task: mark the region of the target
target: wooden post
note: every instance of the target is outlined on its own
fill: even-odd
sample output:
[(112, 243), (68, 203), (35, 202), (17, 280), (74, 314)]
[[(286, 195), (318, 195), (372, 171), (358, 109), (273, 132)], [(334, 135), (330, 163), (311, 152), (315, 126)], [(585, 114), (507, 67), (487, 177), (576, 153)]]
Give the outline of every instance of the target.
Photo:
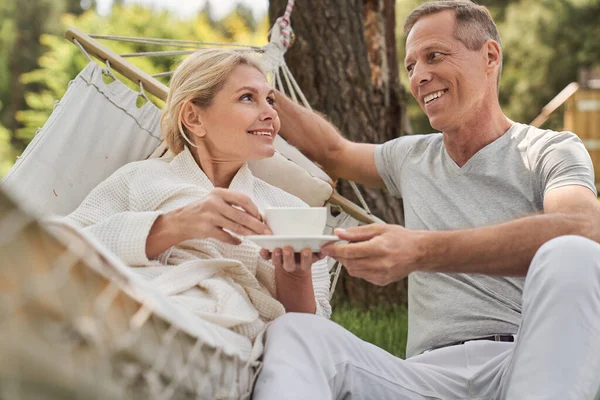
[(591, 156), (594, 167), (596, 183), (597, 188), (600, 184), (600, 89), (579, 89), (566, 103), (564, 118), (564, 129), (575, 133), (580, 137)]

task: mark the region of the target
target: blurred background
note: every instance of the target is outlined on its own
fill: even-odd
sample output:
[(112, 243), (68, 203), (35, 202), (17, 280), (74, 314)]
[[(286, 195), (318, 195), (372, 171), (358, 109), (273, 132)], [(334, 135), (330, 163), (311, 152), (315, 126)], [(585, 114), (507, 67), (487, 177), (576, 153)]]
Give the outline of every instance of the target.
[[(273, 16), (281, 15), (286, 0), (206, 0), (186, 1), (150, 0), (3, 0), (0, 4), (0, 178), (6, 173), (52, 112), (55, 103), (66, 91), (68, 84), (88, 62), (79, 49), (62, 37), (64, 32), (70, 25), (88, 33), (258, 45), (265, 45)], [(500, 101), (508, 118), (528, 124), (541, 112), (544, 106), (572, 82), (579, 82), (591, 90), (600, 90), (600, 0), (480, 0), (492, 12), (500, 31), (504, 54), (504, 67), (501, 79)], [(382, 141), (401, 134), (433, 132), (426, 118), (408, 93), (406, 76), (402, 67), (404, 41), (402, 26), (406, 15), (423, 0), (353, 0), (335, 8), (333, 0), (318, 2), (297, 0), (292, 20), (297, 32), (297, 44), (290, 53), (290, 67), (315, 108), (325, 113), (346, 133), (343, 125), (352, 119), (347, 115), (337, 115), (335, 108), (328, 109), (328, 97), (317, 90), (324, 79), (316, 79), (297, 68), (311, 56), (311, 22), (318, 31), (319, 19), (345, 18), (344, 10), (362, 11), (360, 21), (364, 23), (368, 54), (358, 55), (370, 61), (372, 86), (377, 80), (377, 64), (369, 46), (373, 16), (386, 20), (386, 42), (390, 63), (388, 81), (398, 83), (396, 90), (399, 111), (386, 129), (390, 132), (387, 136), (353, 136), (349, 127), (348, 136), (356, 140)], [(362, 337), (400, 356), (404, 355), (406, 329), (405, 288), (403, 281), (389, 292), (377, 292), (369, 285), (354, 282), (346, 277), (341, 280), (339, 294), (334, 299), (335, 309), (333, 318)], [(158, 73), (171, 67), (171, 60), (135, 58), (131, 61), (148, 73)], [(560, 106), (543, 125), (556, 130), (564, 128), (564, 106)], [(119, 43), (112, 48), (121, 53), (145, 50), (142, 45)], [(367, 191), (365, 197), (374, 204), (375, 211), (382, 210), (381, 196)], [(397, 222), (401, 217), (381, 211), (380, 215), (389, 222)], [(348, 68), (329, 73), (350, 75)], [(600, 110), (599, 100), (586, 105)], [(314, 60), (324, 56), (316, 52)], [(333, 97), (340, 97), (334, 89)]]

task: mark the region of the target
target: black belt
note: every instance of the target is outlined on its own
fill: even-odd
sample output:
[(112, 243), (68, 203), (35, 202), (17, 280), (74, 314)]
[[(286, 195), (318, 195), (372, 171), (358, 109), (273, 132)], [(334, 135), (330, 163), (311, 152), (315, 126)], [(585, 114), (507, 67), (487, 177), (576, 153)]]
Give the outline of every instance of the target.
[(460, 345), (470, 341), (487, 340), (485, 341), (507, 342), (514, 342), (514, 336), (512, 335), (501, 335), (497, 334), (495, 335), (485, 337), (470, 339), (453, 343), (445, 346), (447, 346)]
[(506, 342), (514, 342), (515, 340), (514, 335), (508, 334), (497, 334), (495, 335), (470, 339), (465, 340), (446, 344), (429, 349), (429, 351), (438, 349), (451, 346), (461, 345), (467, 342), (474, 341), (479, 341), (483, 340), (487, 341)]

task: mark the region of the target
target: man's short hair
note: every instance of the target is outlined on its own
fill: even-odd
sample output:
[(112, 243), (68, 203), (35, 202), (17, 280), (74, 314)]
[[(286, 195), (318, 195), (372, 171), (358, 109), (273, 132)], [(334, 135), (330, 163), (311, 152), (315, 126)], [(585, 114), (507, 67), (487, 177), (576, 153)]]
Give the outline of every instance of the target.
[[(483, 45), (486, 41), (491, 39), (497, 42), (501, 49), (501, 41), (497, 27), (488, 9), (469, 0), (434, 0), (422, 4), (411, 12), (407, 18), (403, 29), (406, 37), (418, 20), (426, 16), (446, 11), (454, 11), (456, 23), (454, 33), (454, 37), (461, 42), (470, 50), (475, 51), (480, 50)], [(501, 58), (498, 74), (498, 85), (502, 67), (502, 60)]]

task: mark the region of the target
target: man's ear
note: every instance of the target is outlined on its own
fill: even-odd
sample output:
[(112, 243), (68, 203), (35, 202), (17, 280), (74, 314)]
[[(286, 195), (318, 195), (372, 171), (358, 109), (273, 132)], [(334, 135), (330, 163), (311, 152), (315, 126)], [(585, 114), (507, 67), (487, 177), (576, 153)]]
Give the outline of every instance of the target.
[(502, 54), (500, 46), (495, 40), (489, 39), (484, 45), (486, 53), (487, 67), (490, 73), (499, 68), (502, 58)]
[(198, 137), (204, 137), (206, 134), (206, 130), (204, 125), (202, 121), (201, 109), (190, 101), (189, 101), (184, 104), (182, 108), (181, 119), (183, 126), (185, 126), (189, 132)]

